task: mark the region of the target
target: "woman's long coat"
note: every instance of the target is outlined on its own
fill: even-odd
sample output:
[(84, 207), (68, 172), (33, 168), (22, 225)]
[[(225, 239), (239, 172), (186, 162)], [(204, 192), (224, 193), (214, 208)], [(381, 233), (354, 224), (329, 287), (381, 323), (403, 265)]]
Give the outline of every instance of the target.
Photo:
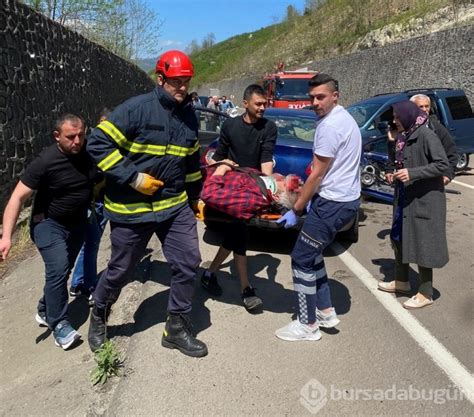
[[(408, 169), (410, 180), (405, 183), (405, 194), (403, 212), (402, 245), (402, 263), (412, 263), (429, 268), (440, 268), (449, 261), (446, 234), (446, 201), (443, 180), (443, 174), (448, 168), (447, 156), (439, 138), (426, 126), (421, 126), (408, 138), (404, 151), (404, 161), (403, 166)], [(395, 198), (394, 211), (399, 199)]]

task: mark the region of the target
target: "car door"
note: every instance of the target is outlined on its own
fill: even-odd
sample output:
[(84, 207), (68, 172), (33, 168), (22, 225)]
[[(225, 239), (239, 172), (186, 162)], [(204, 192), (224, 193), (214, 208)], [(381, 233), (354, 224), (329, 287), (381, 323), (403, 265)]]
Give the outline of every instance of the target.
[(474, 117), (471, 106), (466, 96), (460, 90), (449, 90), (445, 91), (437, 92), (438, 97), (444, 101), (445, 105), (443, 108), (442, 116), (440, 119), (445, 125), (454, 139), (459, 153), (474, 153)]

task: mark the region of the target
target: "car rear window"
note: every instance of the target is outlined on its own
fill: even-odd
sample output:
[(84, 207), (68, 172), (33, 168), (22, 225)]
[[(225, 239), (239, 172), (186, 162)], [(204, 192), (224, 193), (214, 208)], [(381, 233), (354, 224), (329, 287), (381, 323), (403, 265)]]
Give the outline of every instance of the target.
[(466, 96), (456, 96), (452, 97), (447, 97), (446, 100), (448, 106), (453, 120), (457, 120), (473, 118), (473, 114), (472, 109)]

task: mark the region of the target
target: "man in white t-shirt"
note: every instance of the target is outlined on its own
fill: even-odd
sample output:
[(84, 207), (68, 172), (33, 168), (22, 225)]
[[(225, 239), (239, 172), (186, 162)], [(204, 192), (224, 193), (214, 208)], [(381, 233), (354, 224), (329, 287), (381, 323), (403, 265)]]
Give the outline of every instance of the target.
[(359, 167), (362, 143), (359, 129), (354, 119), (338, 102), (339, 94), (337, 81), (326, 74), (318, 74), (309, 81), (309, 95), (318, 118), (313, 145), (313, 168), (293, 209), (286, 213), (278, 222), (283, 223), (286, 228), (296, 225), (299, 216), (311, 200), (311, 205), (291, 255), (293, 280), (298, 302), (298, 317), (288, 325), (274, 332), (278, 338), (289, 341), (308, 340), (318, 340), (322, 337), (318, 327), (333, 328), (340, 322), (332, 305), (328, 279), (322, 254), (324, 249), (333, 241), (337, 232), (354, 219), (359, 209), (360, 185)]

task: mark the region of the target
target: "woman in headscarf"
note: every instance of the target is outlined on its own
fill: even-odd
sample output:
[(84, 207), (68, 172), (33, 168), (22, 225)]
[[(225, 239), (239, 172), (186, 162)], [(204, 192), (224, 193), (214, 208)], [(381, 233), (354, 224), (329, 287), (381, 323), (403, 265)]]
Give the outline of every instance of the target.
[(427, 126), (428, 117), (413, 102), (403, 101), (393, 105), (393, 121), (397, 128), (392, 142), (392, 150), (389, 154), (393, 169), (387, 169), (387, 181), (395, 183), (395, 193), (392, 230), (390, 235), (395, 257), (395, 279), (389, 282), (379, 282), (377, 289), (388, 292), (409, 294), (411, 289), (408, 277), (409, 263), (414, 263), (418, 265), (420, 284), (417, 294), (403, 303), (404, 308), (412, 309), (424, 307), (433, 304), (432, 269), (443, 267), (448, 261), (448, 253), (446, 235), (446, 202), (443, 181), (443, 174), (448, 167), (448, 160), (440, 140)]

